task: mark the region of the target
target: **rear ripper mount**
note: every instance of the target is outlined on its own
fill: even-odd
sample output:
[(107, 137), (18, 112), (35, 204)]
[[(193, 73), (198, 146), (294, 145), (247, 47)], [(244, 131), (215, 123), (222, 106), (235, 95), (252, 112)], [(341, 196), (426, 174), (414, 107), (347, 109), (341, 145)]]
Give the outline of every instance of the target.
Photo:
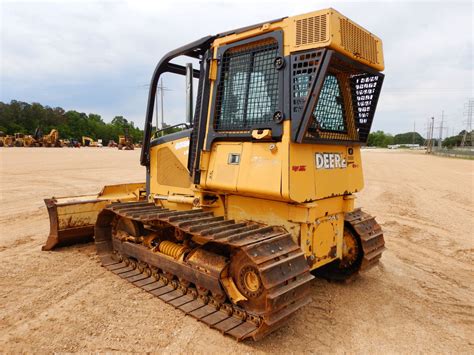
[(95, 228), (95, 241), (98, 254), (104, 267), (155, 296), (212, 327), (239, 340), (250, 338), (257, 340), (283, 325), (294, 312), (310, 302), (309, 283), (313, 278), (303, 253), (285, 229), (249, 222), (238, 223), (199, 209), (183, 211), (175, 211), (159, 207), (147, 202), (112, 203), (99, 214)]

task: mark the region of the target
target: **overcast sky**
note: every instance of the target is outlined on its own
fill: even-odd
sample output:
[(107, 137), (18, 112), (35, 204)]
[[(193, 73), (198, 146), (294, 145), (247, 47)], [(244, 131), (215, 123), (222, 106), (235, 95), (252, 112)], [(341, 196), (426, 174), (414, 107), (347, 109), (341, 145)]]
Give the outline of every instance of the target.
[[(268, 1), (156, 1), (152, 2), (136, 1), (0, 1), (1, 46), (0, 101), (7, 102), (13, 99), (99, 114), (108, 122), (116, 115), (122, 115), (139, 125), (143, 126), (148, 90), (147, 86), (156, 63), (166, 52), (203, 36), (276, 18), (332, 7), (382, 38), (384, 45), (386, 76), (373, 128), (395, 133), (411, 131), (415, 121), (417, 130), (425, 135), (427, 118), (434, 116), (439, 121), (443, 109), (450, 134), (465, 127), (464, 106), (469, 97), (474, 97), (473, 82), (473, 5), (471, 1), (385, 1), (373, 2), (272, 0)], [(163, 80), (169, 91), (165, 92), (165, 120), (172, 124), (184, 121), (184, 80), (168, 76)]]

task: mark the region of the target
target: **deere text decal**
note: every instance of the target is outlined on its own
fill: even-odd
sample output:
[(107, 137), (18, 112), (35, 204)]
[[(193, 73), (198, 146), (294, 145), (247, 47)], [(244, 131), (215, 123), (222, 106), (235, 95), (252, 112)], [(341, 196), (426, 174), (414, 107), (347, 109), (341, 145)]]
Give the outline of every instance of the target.
[(329, 169), (346, 168), (347, 166), (346, 160), (344, 159), (340, 153), (317, 153), (315, 154), (316, 164), (316, 168), (319, 169)]

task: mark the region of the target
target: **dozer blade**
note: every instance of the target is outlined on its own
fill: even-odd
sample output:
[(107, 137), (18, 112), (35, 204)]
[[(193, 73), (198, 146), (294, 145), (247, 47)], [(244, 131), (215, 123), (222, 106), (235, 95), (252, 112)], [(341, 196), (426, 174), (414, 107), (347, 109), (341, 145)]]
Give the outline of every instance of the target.
[(47, 240), (42, 250), (46, 251), (51, 250), (57, 247), (92, 241), (94, 234), (94, 226), (99, 212), (109, 204), (113, 202), (138, 202), (145, 199), (145, 183), (133, 183), (129, 184), (109, 185), (104, 187), (100, 193), (93, 195), (88, 195), (68, 197), (52, 198), (44, 200), (48, 211), (50, 222), (50, 232)]

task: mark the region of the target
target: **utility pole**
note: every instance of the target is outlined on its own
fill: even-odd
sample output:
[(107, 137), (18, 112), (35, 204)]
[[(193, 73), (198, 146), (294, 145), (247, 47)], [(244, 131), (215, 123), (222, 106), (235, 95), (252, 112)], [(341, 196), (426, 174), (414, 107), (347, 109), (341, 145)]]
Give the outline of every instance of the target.
[(431, 119), (431, 122), (429, 126), (428, 135), (427, 153), (430, 154), (432, 153), (433, 143), (434, 118), (433, 116)]
[(467, 146), (466, 145), (467, 138), (469, 134), (469, 137), (470, 145), (473, 146), (472, 133), (472, 117), (474, 109), (474, 99), (469, 99), (467, 104), (466, 106), (467, 110), (464, 114), (467, 116), (466, 127), (461, 143), (461, 147)]
[(430, 153), (432, 152), (434, 140), (434, 119), (436, 118), (432, 117), (431, 129), (430, 136)]
[[(155, 99), (156, 105), (155, 103), (156, 113), (155, 111), (156, 119), (156, 126), (157, 130), (162, 129), (163, 129), (165, 125), (164, 116), (164, 92), (167, 91), (171, 91), (173, 90), (166, 87), (165, 87), (163, 82), (163, 78), (162, 77), (157, 85), (157, 89), (155, 95)], [(158, 106), (160, 106), (161, 118), (161, 124), (159, 124)], [(160, 105), (158, 105), (158, 92), (160, 96)]]
[(416, 123), (414, 120), (413, 131), (412, 140), (412, 144), (415, 144), (415, 137), (416, 127)]
[(426, 137), (424, 144), (427, 147), (429, 143), (430, 136), (431, 124), (431, 119), (429, 118), (427, 118), (426, 125), (426, 133), (425, 137)]
[(443, 131), (444, 115), (444, 111), (443, 109), (441, 119), (441, 123), (439, 127), (439, 133), (438, 148), (441, 149), (442, 143)]

